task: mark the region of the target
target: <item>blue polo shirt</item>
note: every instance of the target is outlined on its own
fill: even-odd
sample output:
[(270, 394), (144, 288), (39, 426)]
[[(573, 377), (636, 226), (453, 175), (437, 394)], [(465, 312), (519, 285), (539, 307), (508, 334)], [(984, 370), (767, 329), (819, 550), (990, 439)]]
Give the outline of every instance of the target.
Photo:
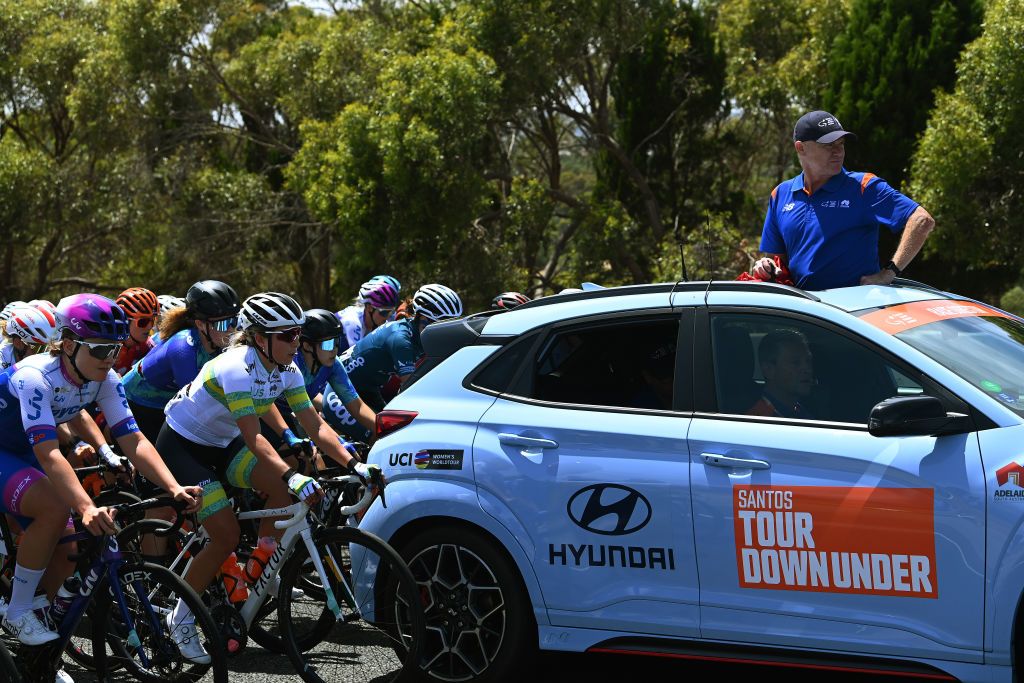
[(805, 189), (803, 172), (773, 189), (765, 220), (760, 245), (762, 253), (785, 254), (796, 286), (806, 290), (817, 290), (858, 285), (862, 276), (879, 271), (878, 242), (879, 226), (884, 226), (896, 233), (902, 231), (909, 217), (919, 205), (873, 174), (848, 171), (844, 168), (810, 196)]

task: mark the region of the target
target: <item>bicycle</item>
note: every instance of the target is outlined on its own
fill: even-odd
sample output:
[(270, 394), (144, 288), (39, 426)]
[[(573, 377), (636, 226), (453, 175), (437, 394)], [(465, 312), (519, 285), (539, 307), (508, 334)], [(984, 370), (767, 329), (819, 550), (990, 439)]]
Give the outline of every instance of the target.
[[(266, 605), (276, 578), (280, 577), (276, 609), (281, 634), (274, 646), (287, 654), (304, 681), (320, 682), (316, 666), (322, 654), (303, 654), (326, 639), (336, 624), (342, 623), (342, 641), (359, 646), (375, 639), (377, 673), (361, 669), (360, 679), (389, 680), (418, 665), (420, 646), (425, 625), (420, 598), (411, 574), (399, 555), (379, 538), (351, 527), (334, 528), (324, 527), (319, 517), (303, 501), (283, 508), (238, 512), (240, 523), (270, 517), (288, 517), (274, 524), (285, 533), (256, 581), (249, 588), (249, 595), (239, 609), (223, 602), (215, 606), (215, 617), (226, 639), (233, 639), (242, 650), (250, 630), (267, 614)], [(185, 538), (183, 546), (170, 566), (175, 571), (185, 572), (191, 559), (208, 537), (202, 526)], [(356, 504), (338, 508), (341, 515), (354, 515), (367, 508), (374, 498), (373, 486), (380, 489), (383, 503), (384, 480), (378, 473)], [(327, 492), (339, 491), (360, 480), (354, 475), (317, 480)], [(124, 543), (138, 542), (138, 534), (161, 525), (157, 520), (145, 520), (124, 536)], [(360, 572), (353, 573), (350, 558), (353, 545), (361, 558)], [(390, 607), (376, 614), (366, 599), (374, 597)], [(371, 624), (377, 638), (369, 638), (359, 623)], [(380, 642), (387, 643), (388, 656), (382, 657)], [(366, 582), (372, 582), (373, 595), (365, 594)], [(327, 679), (334, 681), (342, 679), (335, 674)]]
[[(159, 681), (189, 683), (200, 680), (209, 674), (213, 683), (228, 683), (225, 649), (213, 619), (196, 593), (179, 577), (165, 567), (122, 554), (115, 536), (107, 535), (94, 536), (85, 530), (63, 538), (61, 542), (83, 541), (85, 548), (74, 559), (79, 562), (82, 583), (57, 628), (58, 639), (42, 646), (20, 648), (19, 661), (29, 681), (50, 681), (54, 679), (63, 652), (88, 610), (93, 626), (91, 636), (93, 659), (98, 679), (102, 682), (112, 669), (109, 660), (126, 669), (135, 679), (148, 683)], [(197, 664), (184, 660), (169, 630), (167, 619), (180, 597), (195, 618), (195, 628), (211, 658), (209, 664)], [(148, 499), (137, 503), (126, 503), (112, 506), (118, 517), (129, 519), (147, 509), (169, 506), (179, 509), (178, 522), (167, 529), (166, 533), (173, 533), (184, 519), (180, 505), (168, 499)], [(113, 600), (104, 599), (108, 594)]]

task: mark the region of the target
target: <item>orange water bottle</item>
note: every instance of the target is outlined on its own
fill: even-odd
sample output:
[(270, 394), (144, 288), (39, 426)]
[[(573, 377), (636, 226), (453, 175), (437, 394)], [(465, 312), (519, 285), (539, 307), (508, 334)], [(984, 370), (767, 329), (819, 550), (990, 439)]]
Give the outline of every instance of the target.
[(250, 558), (246, 564), (245, 573), (250, 583), (254, 583), (258, 581), (263, 571), (277, 547), (277, 542), (275, 538), (270, 536), (260, 537), (257, 545), (252, 552)]
[(220, 567), (223, 582), (230, 602), (234, 604), (240, 604), (245, 602), (248, 597), (248, 591), (242, 569), (239, 565), (236, 553), (232, 552), (231, 554)]

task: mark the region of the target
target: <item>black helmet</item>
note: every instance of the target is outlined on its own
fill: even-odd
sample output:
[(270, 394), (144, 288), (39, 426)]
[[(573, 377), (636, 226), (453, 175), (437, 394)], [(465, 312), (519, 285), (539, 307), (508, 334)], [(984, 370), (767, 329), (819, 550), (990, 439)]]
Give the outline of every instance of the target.
[(189, 289), (185, 297), (188, 314), (194, 319), (203, 320), (233, 316), (238, 314), (241, 304), (238, 296), (234, 289), (225, 283), (214, 280), (205, 280), (193, 284)]
[(491, 309), (496, 309), (511, 310), (532, 300), (520, 292), (508, 291), (498, 295), (491, 301)]
[(340, 321), (334, 313), (326, 309), (317, 308), (305, 311), (306, 320), (302, 327), (301, 338), (306, 341), (317, 342), (339, 337), (344, 332)]

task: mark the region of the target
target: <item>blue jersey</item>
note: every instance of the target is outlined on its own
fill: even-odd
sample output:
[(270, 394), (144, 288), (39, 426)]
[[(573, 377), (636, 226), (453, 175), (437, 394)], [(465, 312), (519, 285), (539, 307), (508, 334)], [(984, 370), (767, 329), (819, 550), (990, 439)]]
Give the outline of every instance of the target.
[(883, 180), (869, 173), (848, 172), (844, 169), (829, 180), (811, 196), (805, 190), (803, 173), (773, 189), (766, 216), (760, 246), (761, 252), (787, 255), (789, 269), (798, 288), (813, 290), (859, 285), (861, 276), (875, 273), (879, 271), (878, 242), (879, 226), (885, 226), (893, 232), (900, 232), (918, 204), (894, 189)]
[(194, 327), (178, 332), (165, 342), (158, 345), (139, 361), (131, 369), (123, 378), (127, 398), (133, 402), (146, 407), (163, 409), (180, 388), (195, 379), (199, 371), (211, 358), (202, 345), (198, 331)]
[[(323, 393), (329, 384), (336, 395), (340, 397), (343, 403), (347, 404), (360, 398), (348, 376), (340, 359), (335, 361), (331, 366), (321, 366), (315, 375), (311, 373), (305, 362), (301, 349), (295, 353), (294, 360), (295, 364), (301, 372), (305, 385), (307, 395), (312, 399)], [(279, 399), (277, 403), (280, 410), (287, 410), (287, 405)]]
[(117, 438), (139, 430), (128, 406), (119, 376), (111, 369), (104, 381), (79, 383), (65, 371), (61, 356), (37, 354), (21, 361), (0, 373), (0, 450), (23, 457), (26, 462), (34, 462), (33, 445), (57, 439), (56, 426), (69, 421), (79, 415), (83, 408), (95, 403), (105, 414), (113, 436)]
[(388, 380), (392, 374), (402, 377), (412, 374), (423, 352), (418, 325), (414, 318), (406, 318), (387, 323), (376, 329), (343, 354), (341, 360), (352, 383), (361, 396), (378, 391)]

